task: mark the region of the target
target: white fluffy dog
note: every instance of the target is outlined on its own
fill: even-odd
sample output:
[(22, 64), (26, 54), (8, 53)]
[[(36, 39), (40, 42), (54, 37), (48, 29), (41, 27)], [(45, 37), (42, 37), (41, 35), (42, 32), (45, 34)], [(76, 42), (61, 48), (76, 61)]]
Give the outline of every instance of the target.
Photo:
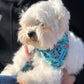
[[(18, 39), (23, 45), (15, 54), (14, 58), (13, 59), (13, 64), (8, 64), (5, 69), (1, 72), (1, 75), (17, 75), (18, 82), (19, 82), (22, 84), (61, 84), (62, 75), (63, 75), (62, 69), (65, 68), (67, 69), (69, 75), (70, 74), (78, 74), (83, 67), (84, 61), (84, 45), (82, 41), (82, 40), (77, 37), (71, 32), (69, 30), (69, 23), (70, 15), (68, 10), (66, 9), (61, 0), (50, 0), (46, 1), (41, 1), (31, 6), (27, 11), (22, 13), (21, 16), (20, 23), (21, 27), (19, 32), (18, 35)], [(60, 39), (61, 41), (63, 37), (66, 32), (68, 32), (69, 47), (68, 52), (69, 53), (66, 53), (63, 63), (59, 67), (59, 69), (57, 69), (51, 66), (42, 58), (41, 54), (39, 50), (47, 50), (48, 49), (52, 50), (55, 44), (56, 46)], [(34, 52), (31, 59), (33, 62), (33, 64), (31, 64), (35, 67), (32, 70), (24, 72), (21, 72), (21, 70), (24, 66), (26, 63), (28, 59), (25, 53), (24, 45), (27, 45), (30, 52)], [(38, 50), (35, 49), (40, 49)]]

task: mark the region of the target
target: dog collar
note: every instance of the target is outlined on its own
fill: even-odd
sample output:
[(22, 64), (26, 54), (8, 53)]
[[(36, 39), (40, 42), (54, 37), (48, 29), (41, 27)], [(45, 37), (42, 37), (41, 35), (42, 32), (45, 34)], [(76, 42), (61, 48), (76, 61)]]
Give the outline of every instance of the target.
[(61, 41), (60, 39), (59, 43), (58, 41), (56, 45), (54, 45), (54, 48), (50, 50), (51, 49), (43, 50), (37, 49), (40, 53), (42, 57), (49, 65), (53, 67), (53, 68), (58, 70), (62, 65), (67, 55), (69, 46), (68, 33), (69, 32), (65, 33), (62, 39)]

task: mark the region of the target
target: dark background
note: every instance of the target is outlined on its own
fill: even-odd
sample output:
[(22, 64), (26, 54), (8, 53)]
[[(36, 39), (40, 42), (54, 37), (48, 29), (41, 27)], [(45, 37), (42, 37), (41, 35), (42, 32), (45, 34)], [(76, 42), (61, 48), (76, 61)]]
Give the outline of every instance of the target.
[[(18, 22), (19, 16), (19, 14), (22, 8), (25, 10), (24, 8), (25, 6), (29, 7), (30, 6), (34, 3), (38, 1), (43, 1), (41, 0), (19, 0), (19, 3), (18, 0), (0, 0), (0, 14), (3, 15), (2, 20), (0, 22), (0, 70), (2, 70), (7, 63), (11, 63), (12, 62), (11, 60), (13, 56), (13, 53), (16, 52), (21, 45), (21, 44), (17, 42), (17, 33), (19, 26)], [(83, 41), (84, 39), (84, 0), (63, 0), (64, 5), (65, 5), (70, 12), (71, 14), (70, 27), (70, 31), (73, 31), (75, 34), (76, 35), (82, 39)], [(82, 70), (80, 74), (77, 77), (77, 79), (76, 84), (84, 84), (84, 70)]]

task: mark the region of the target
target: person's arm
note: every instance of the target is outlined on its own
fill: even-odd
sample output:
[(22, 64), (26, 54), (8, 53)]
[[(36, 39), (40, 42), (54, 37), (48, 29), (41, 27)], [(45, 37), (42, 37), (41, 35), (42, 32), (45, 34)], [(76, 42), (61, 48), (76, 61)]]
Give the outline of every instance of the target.
[(62, 70), (64, 74), (62, 78), (62, 84), (74, 84), (76, 80), (76, 79), (75, 75), (68, 75), (67, 70), (65, 68)]

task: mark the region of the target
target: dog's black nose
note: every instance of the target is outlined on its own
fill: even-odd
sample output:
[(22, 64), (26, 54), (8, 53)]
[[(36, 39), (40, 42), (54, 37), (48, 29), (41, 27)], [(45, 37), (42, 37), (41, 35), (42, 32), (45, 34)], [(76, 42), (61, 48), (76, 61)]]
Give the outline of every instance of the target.
[(36, 33), (35, 32), (32, 32), (28, 33), (28, 35), (30, 38), (34, 38), (36, 35)]

